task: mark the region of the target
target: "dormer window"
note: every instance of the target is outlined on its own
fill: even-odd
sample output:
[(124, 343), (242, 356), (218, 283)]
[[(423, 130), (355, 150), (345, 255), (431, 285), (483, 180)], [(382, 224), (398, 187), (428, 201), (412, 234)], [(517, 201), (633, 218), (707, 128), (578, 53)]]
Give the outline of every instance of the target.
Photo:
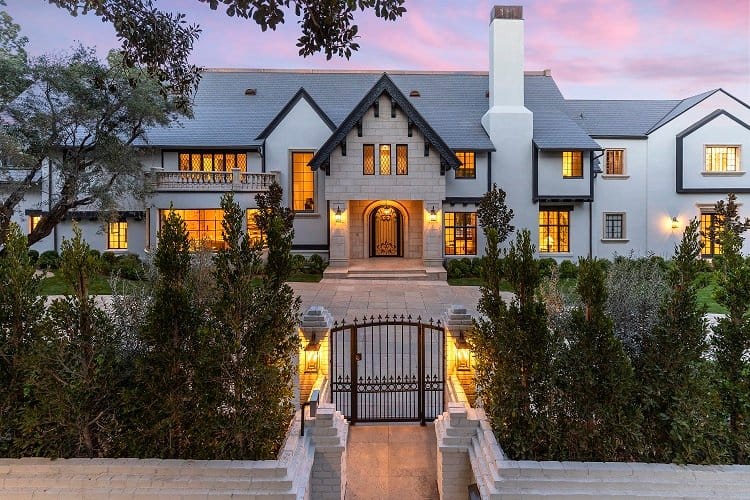
[(582, 151), (564, 151), (562, 154), (562, 172), (563, 178), (579, 178), (583, 177), (582, 158)]
[(707, 145), (705, 148), (705, 161), (704, 168), (705, 172), (740, 172), (740, 150), (739, 146), (716, 145)]

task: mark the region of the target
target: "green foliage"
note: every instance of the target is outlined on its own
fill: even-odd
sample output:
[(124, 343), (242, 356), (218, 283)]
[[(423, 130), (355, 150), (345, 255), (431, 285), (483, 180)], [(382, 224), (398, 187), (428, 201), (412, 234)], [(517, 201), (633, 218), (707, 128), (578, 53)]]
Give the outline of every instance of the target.
[(482, 268), (483, 258), (461, 258), (459, 259), (448, 259), (445, 265), (447, 272), (447, 277), (450, 279), (473, 278), (480, 278), (483, 274)]
[[(476, 375), (478, 394), (481, 398), (492, 426), (506, 453), (513, 458), (543, 459), (549, 455), (549, 435), (552, 423), (549, 408), (552, 341), (547, 323), (545, 304), (539, 299), (535, 291), (540, 282), (538, 262), (533, 258), (534, 249), (527, 229), (518, 233), (505, 258), (505, 266), (501, 265), (497, 231), (491, 227), (487, 230), (487, 246), (483, 265), (486, 285), (482, 287), (478, 310), (483, 317), (475, 321), (474, 329), (469, 338), (477, 361)], [(500, 295), (500, 282), (504, 274), (516, 291), (516, 299), (510, 304), (506, 304)]]
[(707, 349), (705, 338), (706, 325), (703, 318), (704, 310), (698, 305), (696, 280), (700, 267), (699, 223), (694, 218), (686, 227), (679, 245), (675, 249), (675, 254), (668, 278), (669, 287), (662, 305), (658, 308), (657, 323), (642, 338), (642, 355), (636, 366), (637, 378), (640, 382), (640, 400), (644, 418), (643, 431), (646, 446), (644, 459), (648, 461), (690, 463), (723, 463), (729, 460), (726, 421), (721, 414), (715, 378), (710, 364), (703, 359)]
[(633, 370), (620, 341), (614, 336), (611, 319), (605, 314), (604, 308), (607, 296), (603, 266), (597, 260), (583, 259), (579, 261), (579, 278), (577, 290), (583, 304), (573, 310), (556, 371), (559, 378), (557, 385), (560, 391), (556, 402), (560, 428), (558, 434), (559, 460), (608, 461), (634, 459), (640, 451), (640, 415), (632, 401), (635, 385)]
[(727, 316), (719, 319), (713, 330), (713, 344), (717, 365), (717, 371), (721, 379), (720, 394), (724, 413), (729, 423), (731, 455), (735, 463), (746, 463), (750, 458), (750, 363), (745, 354), (750, 346), (750, 272), (750, 260), (741, 254), (743, 239), (741, 234), (747, 227), (747, 221), (740, 221), (734, 195), (730, 194), (726, 203), (720, 201), (716, 206), (717, 213), (722, 213), (722, 224), (717, 235), (721, 242), (723, 257), (717, 267), (717, 276), (716, 301), (728, 310)]
[(38, 260), (40, 255), (38, 251), (33, 249), (29, 249), (28, 252), (28, 256), (31, 263), (31, 264), (36, 266)]
[(328, 264), (319, 254), (315, 253), (310, 256), (307, 263), (307, 270), (314, 274), (322, 275)]
[(306, 267), (306, 260), (304, 256), (300, 254), (293, 254), (291, 257), (292, 274), (299, 273), (304, 272)]
[(35, 269), (27, 251), (26, 238), (17, 224), (11, 224), (5, 246), (0, 256), (0, 457), (17, 455), (13, 451), (15, 441), (20, 437), (18, 432), (19, 422), (27, 403), (27, 399), (24, 395), (25, 359), (29, 353), (32, 340), (37, 336), (43, 311), (43, 300), (38, 296), (40, 279), (34, 275)]
[(88, 291), (91, 276), (96, 274), (97, 260), (81, 237), (80, 228), (74, 226), (74, 238), (62, 242), (61, 274), (74, 292), (64, 298), (55, 300), (49, 307), (41, 329), (42, 333), (35, 340), (28, 364), (29, 376), (26, 387), (31, 403), (24, 416), (23, 427), (28, 430), (16, 446), (26, 454), (59, 457), (93, 457), (112, 456), (116, 451), (120, 399), (118, 393), (126, 373), (120, 366), (119, 357), (120, 345), (107, 314), (96, 306)]
[(49, 269), (57, 269), (60, 264), (60, 257), (57, 251), (52, 250), (48, 250), (43, 252), (39, 257), (36, 263), (37, 267), (44, 270)]
[(127, 254), (118, 255), (113, 264), (111, 270), (111, 272), (125, 279), (132, 280), (139, 280), (143, 279), (147, 272), (145, 265), (137, 254), (125, 253)]
[(557, 272), (558, 265), (554, 258), (543, 258), (538, 260), (539, 267), (542, 278), (549, 278), (552, 276), (553, 272)]
[(139, 340), (141, 348), (135, 359), (134, 386), (128, 395), (130, 412), (126, 415), (130, 442), (126, 445), (132, 455), (165, 458), (200, 456), (204, 444), (192, 437), (192, 431), (199, 423), (202, 410), (198, 400), (197, 385), (200, 379), (201, 332), (203, 317), (197, 305), (196, 294), (191, 278), (191, 263), (190, 244), (185, 223), (175, 212), (170, 211), (158, 234), (158, 245), (154, 258), (154, 265), (158, 273), (153, 288), (153, 296)]
[(562, 261), (559, 265), (559, 271), (561, 279), (577, 279), (578, 275), (578, 266), (571, 261), (566, 259)]
[(27, 66), (28, 58), (25, 48), (28, 38), (20, 35), (20, 26), (14, 22), (11, 16), (6, 11), (0, 11), (0, 75), (4, 75), (0, 82), (0, 110), (7, 103), (18, 96), (28, 85), (28, 79)]
[(485, 234), (490, 228), (496, 231), (499, 244), (505, 242), (515, 229), (511, 222), (514, 215), (513, 210), (506, 205), (506, 192), (499, 187), (494, 183), (492, 189), (485, 193), (480, 202), (477, 211), (477, 216)]

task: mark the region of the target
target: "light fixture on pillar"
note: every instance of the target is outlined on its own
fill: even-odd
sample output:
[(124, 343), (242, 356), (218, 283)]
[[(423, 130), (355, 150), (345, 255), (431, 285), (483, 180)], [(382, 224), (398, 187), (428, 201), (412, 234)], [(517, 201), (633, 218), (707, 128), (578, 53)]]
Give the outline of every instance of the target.
[(317, 373), (319, 368), (319, 356), (320, 344), (316, 340), (315, 334), (313, 334), (310, 340), (306, 346), (304, 351), (305, 357), (305, 373)]
[(470, 354), (470, 345), (466, 340), (464, 336), (464, 332), (460, 331), (459, 337), (455, 340), (457, 353), (456, 360), (456, 367), (458, 371), (471, 371)]
[(671, 219), (671, 228), (674, 229), (678, 229), (679, 227), (679, 221), (677, 217), (675, 216), (674, 215)]
[(430, 221), (432, 222), (436, 222), (437, 220), (437, 212), (435, 206), (436, 205), (433, 205), (430, 211)]
[(337, 223), (341, 223), (342, 221), (342, 213), (341, 206), (339, 205), (336, 206), (335, 215), (335, 222)]

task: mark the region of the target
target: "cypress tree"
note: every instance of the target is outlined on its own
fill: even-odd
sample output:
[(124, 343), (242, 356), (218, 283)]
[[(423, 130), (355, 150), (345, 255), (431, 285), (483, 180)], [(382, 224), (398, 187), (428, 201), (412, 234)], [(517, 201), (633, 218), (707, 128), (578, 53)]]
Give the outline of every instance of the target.
[(726, 426), (720, 414), (716, 390), (711, 381), (710, 365), (702, 358), (707, 352), (705, 310), (698, 303), (696, 282), (699, 270), (700, 243), (697, 219), (693, 219), (686, 227), (679, 245), (675, 247), (675, 253), (668, 277), (669, 291), (658, 312), (658, 321), (654, 328), (644, 336), (642, 357), (636, 366), (640, 387), (645, 449), (644, 459), (648, 461), (691, 463), (721, 463), (727, 461)]
[(598, 461), (631, 460), (638, 454), (640, 418), (633, 401), (635, 388), (633, 369), (623, 349), (621, 341), (614, 336), (611, 318), (607, 317), (604, 310), (607, 296), (603, 266), (596, 259), (580, 259), (577, 289), (582, 305), (574, 309), (572, 313), (567, 337), (564, 342), (565, 348), (561, 354), (557, 371), (560, 377), (557, 383), (563, 395), (557, 410), (561, 426), (558, 447), (560, 454), (556, 459)]
[(19, 422), (27, 403), (23, 390), (25, 382), (24, 359), (28, 354), (32, 339), (36, 336), (44, 310), (44, 299), (39, 296), (40, 278), (35, 276), (35, 269), (28, 254), (27, 241), (18, 225), (10, 224), (4, 247), (0, 253), (0, 456), (14, 456), (14, 441), (19, 435)]

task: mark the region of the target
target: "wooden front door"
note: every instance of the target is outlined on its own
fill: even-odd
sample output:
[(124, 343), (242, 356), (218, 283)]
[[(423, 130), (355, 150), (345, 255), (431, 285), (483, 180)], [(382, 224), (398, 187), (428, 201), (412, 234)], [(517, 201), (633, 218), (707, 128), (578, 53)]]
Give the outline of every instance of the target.
[(370, 257), (400, 257), (404, 254), (402, 252), (401, 235), (401, 225), (402, 219), (400, 211), (395, 207), (387, 205), (383, 205), (373, 211), (370, 218), (371, 234)]

